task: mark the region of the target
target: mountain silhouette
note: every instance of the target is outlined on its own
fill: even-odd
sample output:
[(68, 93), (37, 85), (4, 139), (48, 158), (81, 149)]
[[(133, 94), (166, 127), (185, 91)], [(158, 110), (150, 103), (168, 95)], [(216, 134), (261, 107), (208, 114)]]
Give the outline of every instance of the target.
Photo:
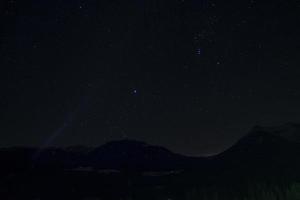
[(0, 149), (0, 161), (2, 163), (2, 171), (20, 171), (28, 169), (40, 169), (40, 168), (52, 170), (71, 170), (81, 168), (87, 168), (95, 170), (104, 169), (119, 170), (146, 171), (181, 170), (190, 171), (188, 170), (200, 171), (210, 173), (226, 171), (245, 173), (246, 171), (255, 173), (257, 172), (264, 173), (271, 172), (272, 170), (284, 173), (289, 172), (292, 177), (294, 173), (298, 174), (300, 151), (298, 139), (299, 135), (300, 125), (290, 123), (281, 126), (273, 127), (266, 127), (256, 126), (250, 132), (240, 139), (232, 146), (218, 155), (207, 157), (190, 157), (174, 153), (163, 147), (148, 144), (140, 141), (127, 139), (123, 140), (112, 141), (95, 148), (80, 146), (73, 146), (65, 148), (45, 148), (45, 149), (21, 147), (5, 148)]
[(299, 179), (299, 172), (300, 164), (299, 160), (300, 154), (300, 145), (298, 142), (297, 138), (300, 132), (297, 132), (299, 126), (295, 124), (285, 124), (285, 125), (274, 127), (266, 127), (256, 126), (246, 135), (239, 140), (235, 144), (225, 151), (214, 158), (224, 167), (223, 171), (230, 170), (234, 171), (235, 174), (239, 174), (243, 176), (251, 174), (251, 176), (262, 177), (270, 176), (275, 174), (279, 176), (287, 178), (289, 177)]
[(281, 137), (291, 142), (300, 143), (300, 124), (294, 123), (288, 123), (278, 126), (268, 126), (264, 127), (262, 126), (258, 126), (254, 127), (253, 131), (268, 132), (274, 135), (280, 136)]
[(97, 168), (106, 168), (117, 169), (130, 168), (136, 170), (167, 170), (183, 168), (187, 167), (194, 159), (189, 157), (174, 153), (163, 147), (159, 146), (150, 145), (144, 142), (133, 140), (127, 140), (121, 140), (109, 142), (97, 148), (90, 152), (89, 157), (90, 165), (91, 165)]
[[(212, 200), (216, 192), (223, 199), (245, 199), (243, 195), (248, 195), (249, 191), (255, 195), (259, 192), (269, 191), (268, 188), (276, 188), (275, 193), (279, 195), (278, 199), (284, 199), (281, 194), (285, 194), (291, 185), (300, 181), (299, 165), (300, 150), (298, 141), (299, 133), (298, 124), (287, 124), (276, 127), (265, 127), (257, 126), (228, 149), (218, 155), (207, 157), (190, 157), (174, 153), (163, 147), (148, 144), (144, 142), (133, 140), (122, 140), (112, 141), (95, 148), (80, 146), (74, 146), (63, 148), (57, 148), (51, 147), (42, 149), (38, 148), (20, 147), (4, 148), (0, 149), (0, 172), (2, 179), (0, 183), (2, 196), (13, 197), (3, 199), (33, 199), (33, 197), (45, 197), (36, 199), (62, 199), (61, 194), (65, 195), (63, 199), (82, 199), (86, 196), (98, 196), (102, 199), (125, 199), (135, 191), (142, 195), (144, 200), (149, 195), (144, 195), (146, 191), (157, 195), (162, 194), (165, 200), (172, 193), (174, 199), (183, 199), (186, 194), (195, 196), (195, 187), (204, 192), (205, 196), (190, 199), (208, 199), (206, 195), (212, 194)], [(237, 195), (241, 198), (232, 198), (233, 194)], [(148, 199), (156, 199), (150, 195)], [(228, 198), (224, 198), (224, 191)]]
[(270, 156), (276, 153), (285, 153), (290, 152), (287, 154), (293, 154), (299, 147), (298, 138), (300, 134), (300, 129), (296, 129), (300, 126), (296, 125), (286, 124), (286, 125), (275, 127), (266, 127), (256, 126), (246, 135), (239, 140), (231, 147), (222, 153), (220, 155), (237, 154), (243, 154), (246, 158), (246, 156), (250, 156), (256, 154), (256, 156), (263, 155)]

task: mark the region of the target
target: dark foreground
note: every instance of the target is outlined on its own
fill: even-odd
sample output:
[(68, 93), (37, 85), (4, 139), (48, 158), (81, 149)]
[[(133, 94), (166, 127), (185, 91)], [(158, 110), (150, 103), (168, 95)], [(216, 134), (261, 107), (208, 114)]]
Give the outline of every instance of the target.
[(136, 175), (130, 175), (117, 172), (87, 172), (89, 171), (73, 172), (69, 171), (52, 173), (44, 171), (21, 174), (9, 174), (2, 177), (1, 184), (1, 199), (72, 199), (80, 200), (87, 199), (117, 199), (172, 200), (192, 200), (196, 199), (211, 200), (249, 200), (274, 200), (300, 200), (300, 183), (270, 180), (252, 181), (241, 178), (236, 178), (222, 177), (210, 180), (208, 176), (204, 179), (196, 174), (188, 174), (184, 173), (172, 174), (164, 174), (152, 173)]

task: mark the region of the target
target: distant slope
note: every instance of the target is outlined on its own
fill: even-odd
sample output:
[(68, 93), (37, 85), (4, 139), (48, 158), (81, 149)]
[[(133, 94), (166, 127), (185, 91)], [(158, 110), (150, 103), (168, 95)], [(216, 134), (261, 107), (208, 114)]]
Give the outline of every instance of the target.
[(13, 148), (0, 149), (0, 161), (6, 169), (13, 169), (17, 168), (21, 170), (30, 169), (65, 170), (80, 168), (91, 168), (96, 170), (103, 169), (123, 170), (132, 171), (151, 171), (174, 170), (197, 168), (204, 166), (206, 159), (204, 158), (199, 158), (189, 157), (174, 153), (163, 147), (151, 145), (144, 142), (133, 140), (120, 140), (116, 141), (112, 141), (95, 148), (88, 148), (80, 146), (76, 146), (64, 148), (48, 148), (44, 149), (32, 148), (25, 148), (21, 147)]
[(288, 140), (291, 142), (300, 143), (300, 124), (292, 123), (287, 123), (282, 125), (276, 126), (270, 126), (266, 127), (260, 126), (256, 126), (253, 131), (262, 131), (271, 133), (271, 134), (279, 136)]
[(274, 127), (265, 127), (257, 126), (252, 129), (249, 133), (236, 142), (237, 143), (222, 153), (221, 154), (222, 156), (232, 154), (244, 154), (244, 156), (250, 156), (255, 153), (259, 153), (259, 155), (263, 155), (270, 156), (275, 153), (281, 153), (294, 154), (299, 147), (298, 138), (300, 134), (300, 130), (297, 125), (286, 124), (286, 125)]
[(269, 174), (270, 176), (275, 174), (279, 176), (288, 178), (289, 177), (299, 179), (300, 159), (300, 145), (296, 139), (300, 133), (296, 130), (296, 125), (287, 124), (282, 126), (274, 127), (254, 127), (250, 133), (243, 137), (234, 145), (222, 153), (216, 156), (215, 159), (224, 166), (223, 171), (228, 170), (234, 170), (236, 174), (245, 174), (253, 176), (259, 176), (263, 177)]
[(183, 170), (191, 172), (192, 177), (196, 172), (200, 176), (215, 177), (226, 174), (226, 176), (261, 176), (272, 175), (276, 174), (300, 180), (299, 170), (300, 166), (299, 157), (300, 159), (299, 125), (295, 124), (286, 124), (286, 125), (275, 127), (255, 127), (235, 144), (219, 155), (204, 158), (198, 157), (189, 157), (174, 153), (163, 147), (151, 145), (144, 142), (133, 140), (124, 140), (112, 141), (95, 148), (88, 148), (81, 146), (76, 146), (65, 148), (48, 148), (44, 149), (32, 148), (4, 148), (0, 149), (0, 171), (4, 173), (9, 172), (15, 172), (27, 170), (59, 170), (90, 169), (95, 171), (104, 170), (117, 170), (127, 172), (158, 171), (162, 171)]
[(133, 170), (167, 170), (184, 168), (188, 167), (192, 167), (192, 163), (194, 159), (182, 155), (176, 154), (163, 147), (150, 145), (146, 143), (138, 141), (132, 140), (120, 140), (110, 142), (99, 147), (90, 152), (89, 156), (90, 164), (98, 168), (105, 168), (120, 169), (129, 168)]

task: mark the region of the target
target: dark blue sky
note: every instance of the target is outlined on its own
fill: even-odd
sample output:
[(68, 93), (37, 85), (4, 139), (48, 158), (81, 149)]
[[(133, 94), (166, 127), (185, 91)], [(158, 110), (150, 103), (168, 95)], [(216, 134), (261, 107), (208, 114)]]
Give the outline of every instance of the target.
[(81, 0), (74, 1), (60, 0), (44, 1), (32, 0), (26, 1), (12, 0), (1, 3), (1, 23), (4, 28), (1, 32), (1, 95), (0, 99), (1, 115), (0, 146), (25, 145), (71, 145), (75, 144), (98, 145), (111, 140), (127, 137), (165, 146), (176, 152), (197, 155), (221, 151), (248, 131), (253, 126), (259, 124), (275, 125), (288, 122), (299, 122), (300, 79), (299, 58), (299, 5), (296, 0), (250, 1), (150, 0), (139, 1), (103, 0)]

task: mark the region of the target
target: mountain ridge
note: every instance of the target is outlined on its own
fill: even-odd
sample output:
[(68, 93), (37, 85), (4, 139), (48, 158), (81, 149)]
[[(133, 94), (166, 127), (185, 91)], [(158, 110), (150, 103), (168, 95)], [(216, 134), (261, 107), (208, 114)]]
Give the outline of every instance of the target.
[[(286, 138), (285, 130), (295, 130), (292, 135), (293, 137), (298, 134), (297, 124), (289, 124), (278, 127), (268, 128), (257, 126), (253, 128), (250, 132), (240, 139), (232, 146), (220, 154), (207, 157), (197, 157), (187, 156), (171, 152), (166, 148), (141, 141), (128, 139), (111, 141), (97, 147), (92, 148), (81, 146), (73, 146), (65, 148), (50, 147), (43, 149), (25, 147), (21, 148), (4, 148), (0, 149), (0, 162), (7, 166), (5, 169), (19, 169), (27, 169), (33, 166), (37, 168), (73, 169), (83, 167), (90, 167), (96, 169), (104, 169), (142, 171), (155, 171), (179, 169), (192, 170), (207, 170), (216, 169), (220, 166), (231, 166), (232, 168), (242, 166), (246, 169), (250, 166), (259, 169), (260, 165), (269, 166), (272, 164), (279, 166), (285, 166), (289, 164), (297, 166), (299, 165), (296, 159), (300, 154), (299, 147), (299, 143), (293, 141), (290, 137)], [(33, 155), (39, 155), (34, 157)]]

